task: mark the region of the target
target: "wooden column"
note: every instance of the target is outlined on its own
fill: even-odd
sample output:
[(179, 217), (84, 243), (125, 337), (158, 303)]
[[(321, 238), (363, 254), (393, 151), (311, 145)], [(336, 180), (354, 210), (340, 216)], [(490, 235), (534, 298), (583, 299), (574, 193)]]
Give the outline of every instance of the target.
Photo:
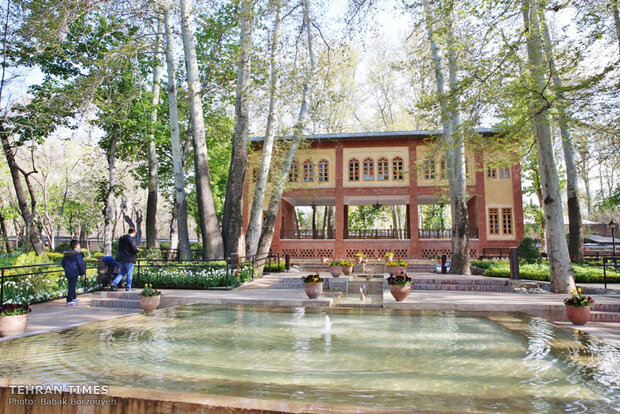
[(408, 226), (410, 234), (409, 258), (421, 258), (421, 253), (418, 230), (418, 201), (417, 196), (418, 192), (416, 164), (418, 140), (409, 141), (409, 194), (408, 217)]
[(343, 168), (343, 146), (341, 142), (336, 145), (335, 178), (336, 193), (335, 197), (336, 201), (335, 206), (335, 240), (334, 257), (345, 257), (344, 237), (345, 225), (345, 213), (343, 187), (343, 181), (344, 177)]

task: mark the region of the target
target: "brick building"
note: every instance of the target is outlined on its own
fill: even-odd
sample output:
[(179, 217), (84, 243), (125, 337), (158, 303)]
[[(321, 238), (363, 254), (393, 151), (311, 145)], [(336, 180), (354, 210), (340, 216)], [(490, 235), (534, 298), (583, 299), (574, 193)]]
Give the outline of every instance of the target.
[[(428, 131), (398, 131), (400, 132), (330, 134), (309, 136), (307, 148), (298, 151), (281, 204), (272, 245), (272, 252), (289, 254), (295, 258), (351, 257), (357, 252), (362, 252), (371, 257), (381, 256), (389, 250), (405, 258), (431, 258), (451, 252), (450, 232), (420, 228), (419, 206), (439, 203), (440, 198), (447, 193), (446, 166), (440, 151), (432, 146), (433, 135)], [(518, 164), (502, 165), (498, 154), (486, 154), (467, 150), (467, 173), (468, 211), (470, 222), (470, 256), (480, 257), (483, 248), (517, 246), (524, 233), (520, 168)], [(405, 224), (400, 229), (388, 228), (349, 231), (349, 211), (352, 205), (404, 205)], [(333, 209), (334, 227), (331, 231), (300, 231), (296, 226), (295, 206), (329, 206)], [(247, 190), (244, 196), (244, 219), (247, 228), (252, 193), (252, 174), (248, 174)], [(492, 130), (480, 129), (477, 133), (489, 138), (493, 135)], [(260, 149), (260, 139), (251, 143)]]

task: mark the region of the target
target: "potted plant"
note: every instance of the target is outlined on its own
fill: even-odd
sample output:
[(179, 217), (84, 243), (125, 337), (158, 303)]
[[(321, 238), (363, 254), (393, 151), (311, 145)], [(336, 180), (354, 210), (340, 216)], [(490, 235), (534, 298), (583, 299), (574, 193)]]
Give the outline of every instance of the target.
[(360, 252), (356, 253), (355, 252), (355, 256), (357, 263), (361, 263), (366, 259), (366, 255)]
[(346, 260), (341, 260), (340, 263), (344, 275), (349, 275), (352, 273), (354, 264), (352, 261)]
[(388, 284), (390, 287), (390, 291), (392, 295), (396, 301), (402, 301), (408, 297), (411, 291), (412, 279), (406, 275), (405, 271), (398, 271), (398, 270), (387, 279)]
[(584, 297), (581, 292), (581, 288), (577, 289), (573, 289), (571, 297), (564, 299), (565, 306), (568, 319), (575, 325), (584, 325), (589, 321), (591, 309), (595, 301), (590, 297)]
[(386, 266), (390, 275), (394, 275), (397, 271), (398, 272), (406, 273), (407, 267), (407, 263), (400, 259), (396, 259), (398, 260), (391, 261), (386, 263)]
[(341, 264), (341, 260), (334, 259), (328, 264), (330, 271), (331, 275), (334, 277), (339, 277), (342, 273), (343, 269)]
[(392, 252), (386, 252), (384, 256), (384, 259), (386, 263), (393, 261), (394, 255), (394, 253)]
[(141, 306), (144, 311), (151, 311), (155, 310), (159, 306), (162, 293), (154, 288), (153, 290), (152, 284), (145, 284), (144, 288), (140, 294), (140, 302)]
[(31, 308), (26, 304), (19, 305), (17, 304), (5, 304), (0, 307), (0, 337), (19, 335), (25, 331), (27, 327), (27, 323), (28, 313), (31, 312)]
[(307, 295), (310, 299), (314, 299), (319, 298), (323, 290), (323, 284), (324, 280), (316, 270), (315, 273), (301, 278), (304, 283), (304, 289)]

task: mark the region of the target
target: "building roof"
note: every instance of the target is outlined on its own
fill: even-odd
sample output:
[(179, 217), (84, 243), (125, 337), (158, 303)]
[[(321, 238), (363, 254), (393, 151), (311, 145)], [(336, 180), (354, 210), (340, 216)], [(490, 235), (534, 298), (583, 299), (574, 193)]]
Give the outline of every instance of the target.
[[(413, 136), (423, 136), (438, 135), (442, 134), (442, 129), (436, 130), (420, 130), (400, 131), (378, 132), (363, 132), (343, 133), (321, 134), (316, 134), (306, 135), (303, 139), (322, 140), (338, 140), (361, 139), (388, 138), (393, 138)], [(478, 128), (474, 131), (481, 134), (493, 134), (494, 130), (491, 128)], [(249, 142), (261, 142), (264, 137), (250, 137)], [(285, 139), (290, 139), (292, 136), (286, 136)]]
[(603, 236), (597, 235), (587, 235), (589, 236), (584, 236), (584, 240), (599, 244), (607, 244), (611, 245), (612, 244), (612, 240), (616, 244), (620, 244), (620, 239), (618, 238), (613, 239), (610, 237)]

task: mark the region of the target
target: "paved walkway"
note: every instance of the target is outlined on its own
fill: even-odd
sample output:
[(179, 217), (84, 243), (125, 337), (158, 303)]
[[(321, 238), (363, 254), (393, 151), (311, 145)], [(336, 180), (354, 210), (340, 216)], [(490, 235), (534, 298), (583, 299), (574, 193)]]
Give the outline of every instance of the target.
[[(552, 315), (556, 319), (563, 319), (564, 313), (563, 300), (567, 295), (486, 292), (436, 291), (413, 291), (407, 300), (396, 303), (387, 289), (383, 295), (384, 307), (420, 310), (493, 311), (517, 311), (545, 317)], [(166, 307), (190, 303), (267, 305), (274, 306), (323, 306), (328, 307), (333, 304), (334, 296), (324, 295), (320, 300), (309, 300), (302, 289), (280, 289), (274, 288), (280, 277), (301, 277), (300, 272), (269, 275), (233, 290), (163, 290), (162, 306)], [(69, 328), (95, 321), (109, 319), (141, 312), (137, 309), (90, 307), (90, 300), (98, 295), (98, 293), (80, 295), (80, 304), (74, 307), (66, 307), (64, 299), (32, 306), (33, 310), (29, 317), (28, 329), (24, 335), (30, 335)], [(620, 345), (620, 323), (611, 323), (589, 322), (586, 326), (579, 329), (602, 337)], [(620, 295), (592, 295), (598, 303), (620, 303)], [(416, 274), (419, 278), (454, 276), (450, 275)], [(559, 326), (572, 329), (576, 327), (566, 322), (558, 322)], [(479, 276), (471, 276), (472, 279), (483, 278)], [(620, 284), (612, 287), (620, 289)]]

